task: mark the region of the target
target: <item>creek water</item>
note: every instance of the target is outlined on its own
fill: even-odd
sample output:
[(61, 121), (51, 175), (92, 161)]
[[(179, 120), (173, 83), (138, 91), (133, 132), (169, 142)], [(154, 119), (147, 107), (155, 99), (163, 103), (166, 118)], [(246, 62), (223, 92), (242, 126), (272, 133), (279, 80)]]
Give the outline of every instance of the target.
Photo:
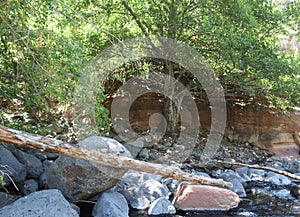
[[(257, 187), (254, 183), (254, 185), (247, 189), (247, 198), (241, 198), (241, 201), (238, 207), (227, 212), (183, 212), (179, 211), (174, 215), (160, 215), (156, 217), (211, 217), (215, 216), (220, 217), (283, 217), (300, 217), (300, 200), (297, 199), (291, 196), (289, 188), (271, 186), (260, 183)], [(81, 212), (81, 217), (92, 217), (93, 203), (88, 203), (84, 204), (80, 204)], [(148, 217), (146, 210), (132, 210), (131, 208), (129, 216), (132, 217)]]
[[(269, 186), (262, 186), (260, 187), (254, 187), (248, 190), (246, 198), (242, 198), (240, 203), (238, 207), (227, 212), (178, 212), (174, 215), (160, 215), (159, 217), (165, 216), (170, 217), (211, 217), (215, 216), (220, 217), (280, 217), (300, 217), (300, 201), (292, 197), (289, 190), (284, 188), (275, 189)], [(132, 210), (129, 217), (150, 217), (145, 213), (140, 212), (142, 211), (136, 211)]]

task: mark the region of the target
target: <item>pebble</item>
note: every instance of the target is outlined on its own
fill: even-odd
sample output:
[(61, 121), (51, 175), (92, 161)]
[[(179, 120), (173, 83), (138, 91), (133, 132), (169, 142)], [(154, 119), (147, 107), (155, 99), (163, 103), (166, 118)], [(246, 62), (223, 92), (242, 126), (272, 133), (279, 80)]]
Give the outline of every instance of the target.
[[(233, 163), (237, 162), (233, 159), (231, 158), (226, 158), (225, 157), (224, 162)], [(232, 168), (233, 165), (229, 164), (224, 164), (224, 167), (228, 169)]]
[(186, 151), (185, 150), (185, 146), (183, 145), (174, 144), (173, 147), (174, 149), (180, 152)]
[(148, 160), (150, 156), (149, 153), (149, 152), (147, 148), (141, 148), (143, 149), (139, 152), (138, 157), (140, 159), (144, 160)]
[(300, 195), (300, 185), (293, 185), (290, 189), (292, 196), (295, 196), (293, 197), (298, 198)]
[(38, 182), (34, 179), (27, 179), (29, 180), (25, 180), (23, 187), (23, 194), (26, 195), (30, 194), (38, 190)]
[(170, 192), (174, 194), (174, 193), (176, 190), (178, 186), (182, 181), (177, 180), (172, 178), (167, 178), (163, 181), (163, 185), (164, 183), (170, 191)]

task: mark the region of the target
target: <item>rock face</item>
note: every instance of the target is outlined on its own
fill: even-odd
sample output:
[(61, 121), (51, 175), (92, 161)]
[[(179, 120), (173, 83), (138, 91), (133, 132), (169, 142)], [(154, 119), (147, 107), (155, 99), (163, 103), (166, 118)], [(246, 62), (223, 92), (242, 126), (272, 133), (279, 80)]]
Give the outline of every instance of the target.
[[(120, 169), (118, 169), (94, 163), (91, 163), (86, 161), (65, 156), (60, 156), (50, 167), (47, 174), (49, 188), (53, 188), (60, 189), (65, 197), (72, 201), (89, 198), (102, 192), (114, 186), (125, 173), (127, 171)], [(123, 145), (112, 139), (96, 136), (85, 139), (79, 142), (77, 146), (87, 149), (97, 150), (103, 153), (113, 154), (131, 157), (130, 153)]]
[(92, 213), (94, 217), (128, 217), (129, 209), (127, 202), (124, 196), (121, 194), (117, 192), (105, 192), (101, 194), (101, 195), (98, 199), (96, 204), (93, 209)]
[(53, 217), (57, 216), (70, 217), (79, 217), (78, 213), (72, 208), (70, 204), (63, 196), (59, 190), (54, 189), (52, 190), (46, 190), (33, 193), (25, 197), (21, 198), (13, 203), (0, 209), (0, 216), (11, 217), (34, 217), (49, 216)]
[(237, 207), (240, 201), (239, 196), (235, 193), (229, 190), (210, 186), (199, 185), (191, 184), (183, 182), (178, 187), (174, 197), (173, 203), (176, 208), (180, 210), (186, 210), (209, 211), (225, 211)]
[[(294, 152), (298, 155), (300, 143), (300, 108), (296, 108), (294, 112), (286, 116), (278, 114), (269, 108), (267, 109), (254, 105), (253, 100), (240, 96), (233, 96), (233, 98), (227, 98), (227, 124), (225, 134), (229, 139), (235, 141), (253, 143), (259, 146), (268, 148), (278, 155), (282, 154), (287, 151), (290, 153)], [(145, 131), (149, 130), (149, 120), (152, 114), (163, 112), (164, 101), (161, 95), (154, 93), (147, 93), (140, 97), (131, 105), (130, 110), (129, 118), (135, 131)], [(211, 123), (211, 112), (208, 101), (204, 99), (196, 102), (202, 127), (209, 130)], [(189, 123), (182, 123), (192, 127), (193, 127), (196, 120), (194, 111), (190, 111), (189, 108), (184, 108), (181, 114), (185, 116), (184, 120)], [(125, 96), (118, 96), (118, 101), (127, 103), (130, 98), (130, 94)], [(105, 103), (107, 108), (110, 108), (111, 102), (115, 98), (111, 97)], [(119, 113), (120, 117), (125, 117), (125, 114)], [(127, 111), (125, 108), (123, 111)]]
[[(10, 151), (0, 145), (0, 165), (5, 165), (2, 169), (2, 167), (0, 169), (4, 172), (8, 174), (14, 181), (15, 182), (22, 182), (25, 180), (27, 172), (25, 166), (18, 161)], [(4, 178), (5, 183), (9, 184), (11, 181), (7, 175), (5, 175)]]

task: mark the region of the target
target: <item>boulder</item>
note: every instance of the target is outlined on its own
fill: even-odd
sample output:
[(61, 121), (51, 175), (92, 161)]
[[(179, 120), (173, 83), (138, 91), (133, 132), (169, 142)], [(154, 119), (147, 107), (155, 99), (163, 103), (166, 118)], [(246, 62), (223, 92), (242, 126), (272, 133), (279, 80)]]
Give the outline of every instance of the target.
[(17, 200), (11, 204), (0, 209), (0, 216), (11, 217), (30, 217), (36, 217), (47, 216), (52, 217), (56, 216), (71, 217), (79, 217), (78, 213), (74, 210), (70, 204), (63, 196), (59, 190), (54, 189), (50, 190), (45, 190), (33, 193)]
[(180, 210), (184, 210), (209, 211), (226, 211), (231, 209), (237, 207), (240, 201), (239, 196), (235, 193), (230, 190), (216, 187), (201, 185), (193, 184), (185, 182), (182, 182), (178, 187), (176, 192), (174, 196), (173, 203), (176, 208)]
[(131, 154), (134, 157), (132, 158), (136, 158), (139, 153), (144, 146), (144, 141), (142, 140), (131, 140), (133, 141), (129, 141), (126, 143), (124, 145)]
[(230, 182), (233, 186), (233, 188), (231, 190), (236, 193), (241, 197), (246, 197), (246, 193), (243, 184), (245, 185), (245, 179), (240, 176), (240, 175), (232, 170), (226, 170), (218, 176), (218, 178), (222, 178), (225, 181)]
[(246, 184), (251, 181), (251, 179), (248, 175), (249, 169), (248, 167), (238, 167), (240, 168), (236, 168), (235, 171), (243, 180), (241, 183), (242, 183), (244, 187), (248, 185)]
[(128, 217), (129, 209), (127, 202), (124, 196), (121, 194), (117, 192), (103, 192), (98, 199), (96, 204), (93, 209), (92, 214), (95, 217)]
[(32, 179), (30, 178), (37, 179), (43, 171), (43, 167), (41, 162), (38, 158), (33, 155), (29, 154), (17, 149), (18, 150), (13, 151), (13, 153), (18, 160), (20, 162), (25, 165), (27, 172), (27, 178)]
[(252, 181), (264, 181), (265, 178), (267, 173), (265, 170), (257, 169), (251, 169), (253, 168), (249, 169), (248, 174), (248, 175)]
[(287, 167), (286, 165), (286, 170), (292, 173), (300, 173), (300, 161), (298, 160), (292, 160), (294, 161), (289, 161)]
[(11, 181), (8, 176), (9, 175), (15, 183), (16, 182), (22, 182), (25, 180), (26, 176), (26, 169), (24, 165), (20, 163), (12, 153), (8, 150), (2, 146), (0, 144), (0, 169), (5, 173), (4, 180), (6, 184), (9, 184)]
[[(60, 189), (65, 197), (72, 201), (87, 199), (100, 193), (114, 186), (125, 173), (127, 170), (114, 168), (86, 161), (65, 156), (60, 156), (51, 166), (47, 172), (48, 182), (48, 187), (53, 188)], [(79, 142), (78, 146), (83, 148), (101, 152), (104, 153), (119, 155), (127, 157), (131, 157), (130, 153), (123, 145), (112, 139), (98, 136), (94, 136), (85, 139)]]
[(3, 192), (0, 192), (0, 208), (1, 208), (12, 203), (16, 200), (18, 199), (18, 197), (13, 195), (7, 194)]
[(147, 180), (138, 188), (134, 191), (134, 195), (133, 196), (129, 201), (130, 204), (133, 208), (138, 209), (144, 209), (148, 208), (153, 201), (161, 197), (164, 198), (168, 199), (170, 194), (171, 194), (167, 187), (156, 180)]
[(231, 190), (237, 194), (240, 196), (238, 197), (244, 197), (248, 196), (246, 194), (246, 192), (242, 184), (239, 179), (233, 179), (229, 181), (232, 185), (233, 187)]
[(284, 186), (290, 185), (292, 182), (289, 178), (283, 175), (274, 173), (275, 172), (268, 172), (267, 177), (265, 179), (266, 182), (269, 182), (275, 185)]
[(136, 209), (144, 209), (148, 208), (153, 201), (158, 198), (163, 197), (168, 198), (170, 194), (168, 188), (164, 185), (160, 183), (162, 177), (158, 175), (141, 172), (134, 171), (130, 169), (119, 182), (115, 188), (115, 190), (124, 195), (126, 199), (131, 206)]
[(174, 214), (176, 213), (176, 209), (175, 208), (170, 201), (164, 198), (159, 198), (152, 202), (148, 210), (148, 215), (155, 215), (170, 214)]

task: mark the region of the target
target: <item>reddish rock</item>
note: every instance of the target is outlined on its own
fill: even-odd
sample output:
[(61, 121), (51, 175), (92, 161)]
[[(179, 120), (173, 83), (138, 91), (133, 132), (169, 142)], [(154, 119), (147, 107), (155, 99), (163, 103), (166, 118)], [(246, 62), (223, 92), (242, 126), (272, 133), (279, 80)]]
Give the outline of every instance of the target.
[[(251, 97), (235, 95), (237, 96), (227, 97), (227, 124), (225, 132), (225, 136), (232, 141), (246, 142), (255, 144), (255, 145), (266, 148), (278, 155), (283, 155), (287, 156), (292, 155), (299, 157), (298, 153), (300, 145), (300, 108), (298, 107), (292, 112), (286, 115), (282, 115), (271, 108), (265, 108), (259, 105), (259, 100), (255, 102)], [(151, 115), (163, 112), (164, 100), (162, 95), (155, 93), (148, 93), (141, 96), (133, 102), (130, 108), (129, 120), (133, 129), (138, 132), (142, 131), (146, 131), (150, 129), (149, 122)], [(205, 98), (196, 100), (201, 127), (210, 131), (211, 119), (211, 112), (209, 104)], [(182, 122), (183, 129), (197, 127), (198, 118), (196, 118), (195, 113), (190, 107), (183, 107), (181, 112), (183, 123)], [(118, 96), (121, 106), (130, 100), (130, 96)], [(113, 97), (105, 102), (106, 108), (110, 108)], [(158, 120), (151, 124), (154, 128), (162, 123)], [(123, 117), (127, 115), (119, 113), (119, 117)], [(119, 109), (119, 111), (128, 111), (125, 109)], [(290, 149), (291, 144), (296, 148)], [(132, 86), (136, 89), (138, 87)]]
[(173, 204), (177, 209), (182, 210), (186, 210), (209, 211), (225, 211), (237, 207), (240, 201), (239, 196), (235, 193), (230, 190), (210, 186), (193, 184), (185, 182), (182, 182), (178, 187), (175, 193), (174, 197)]

